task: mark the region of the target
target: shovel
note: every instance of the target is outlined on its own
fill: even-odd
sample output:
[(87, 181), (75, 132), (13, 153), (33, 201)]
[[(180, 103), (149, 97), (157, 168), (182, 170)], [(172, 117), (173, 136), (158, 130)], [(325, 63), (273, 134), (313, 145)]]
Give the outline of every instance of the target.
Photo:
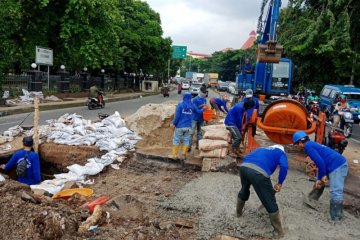
[(304, 204), (310, 208), (316, 210), (317, 212), (317, 202), (322, 194), (325, 188), (325, 186), (322, 186), (319, 190), (315, 185), (311, 192), (307, 194), (303, 193), (303, 200)]

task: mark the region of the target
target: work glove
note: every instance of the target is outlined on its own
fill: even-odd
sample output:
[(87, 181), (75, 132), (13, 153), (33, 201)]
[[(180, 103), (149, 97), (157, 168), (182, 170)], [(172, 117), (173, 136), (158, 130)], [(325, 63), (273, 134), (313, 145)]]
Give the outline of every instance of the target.
[(274, 188), (275, 193), (280, 192), (280, 191), (282, 187), (282, 185), (278, 183), (278, 184), (275, 185)]

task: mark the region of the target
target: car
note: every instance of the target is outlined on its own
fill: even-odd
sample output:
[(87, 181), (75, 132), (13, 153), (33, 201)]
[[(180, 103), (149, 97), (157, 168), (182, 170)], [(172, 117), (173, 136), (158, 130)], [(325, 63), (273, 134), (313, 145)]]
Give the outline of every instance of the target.
[(193, 83), (190, 88), (190, 92), (193, 97), (197, 96), (199, 94), (200, 90), (200, 88), (202, 85), (198, 83)]
[(228, 89), (229, 83), (220, 81), (218, 83), (220, 84), (217, 86), (216, 87), (218, 91), (227, 91)]
[(237, 93), (236, 87), (236, 83), (235, 82), (231, 82), (230, 84), (229, 82), (228, 89), (228, 93), (236, 95)]
[(190, 86), (190, 82), (186, 81), (185, 81), (183, 82), (182, 83), (182, 90), (189, 90)]
[(354, 109), (358, 109), (357, 111), (353, 111), (353, 119), (359, 122), (360, 118), (360, 111), (359, 113), (360, 105), (360, 88), (358, 88), (353, 85), (325, 85), (322, 90), (320, 94), (320, 109), (324, 110), (327, 108), (332, 106), (337, 96), (341, 95), (345, 95), (347, 100), (347, 102), (350, 106), (350, 107)]

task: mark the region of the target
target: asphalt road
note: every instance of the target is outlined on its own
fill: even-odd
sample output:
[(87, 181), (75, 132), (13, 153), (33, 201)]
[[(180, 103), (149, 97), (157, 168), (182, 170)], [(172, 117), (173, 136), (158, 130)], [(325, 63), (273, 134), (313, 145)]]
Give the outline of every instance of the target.
[[(63, 109), (43, 111), (40, 112), (40, 125), (46, 124), (46, 120), (53, 119), (57, 119), (61, 116), (66, 113), (75, 113), (81, 115), (86, 119), (96, 120), (99, 113), (113, 114), (116, 110), (124, 117), (128, 115), (132, 114), (137, 111), (137, 109), (144, 105), (148, 103), (161, 103), (165, 101), (173, 100), (177, 101), (181, 101), (181, 95), (177, 94), (177, 91), (172, 91), (169, 97), (164, 98), (161, 94), (140, 98), (129, 100), (121, 101), (117, 102), (107, 103), (105, 108), (103, 109), (88, 110), (86, 106)], [(23, 114), (19, 114), (1, 117), (0, 118), (0, 131), (1, 133), (11, 127), (20, 124), (27, 116), (27, 118), (22, 125), (33, 125), (33, 114), (25, 113)], [(351, 136), (350, 141), (354, 143), (360, 147), (360, 129), (359, 124), (354, 124), (352, 138)], [(213, 97), (218, 95), (212, 91), (209, 91), (209, 97)]]
[[(75, 113), (82, 116), (86, 119), (94, 120), (98, 118), (98, 113), (105, 113), (110, 115), (117, 111), (124, 117), (132, 114), (138, 110), (142, 106), (149, 103), (160, 103), (171, 100), (177, 101), (181, 101), (181, 95), (177, 94), (177, 90), (170, 93), (170, 97), (164, 98), (161, 94), (134, 99), (116, 102), (107, 103), (104, 109), (98, 109), (90, 110), (85, 106), (62, 109), (55, 110), (41, 111), (40, 114), (40, 125), (46, 124), (46, 120), (53, 119), (57, 119), (61, 116), (67, 113)], [(1, 117), (0, 118), (0, 131), (1, 133), (5, 131), (9, 128), (18, 125), (27, 117), (27, 118), (22, 125), (25, 126), (33, 125), (34, 114), (25, 113), (23, 114), (19, 114)], [(215, 92), (209, 91), (209, 97), (215, 96)]]

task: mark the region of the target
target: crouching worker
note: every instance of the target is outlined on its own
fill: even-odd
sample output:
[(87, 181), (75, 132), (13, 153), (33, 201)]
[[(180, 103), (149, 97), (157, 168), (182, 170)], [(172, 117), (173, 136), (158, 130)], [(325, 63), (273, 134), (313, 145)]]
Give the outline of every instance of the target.
[(235, 154), (237, 156), (241, 155), (240, 154), (240, 149), (239, 149), (242, 138), (242, 125), (244, 114), (248, 109), (252, 108), (255, 104), (253, 100), (250, 100), (244, 103), (238, 103), (231, 108), (228, 113), (225, 119), (225, 124), (226, 128), (230, 131), (232, 139), (232, 145), (231, 154)]
[(340, 154), (336, 151), (326, 146), (310, 140), (307, 134), (302, 131), (298, 131), (293, 134), (293, 141), (294, 145), (297, 145), (299, 149), (303, 149), (306, 153), (316, 165), (318, 169), (317, 183), (316, 181), (315, 186), (318, 190), (313, 192), (309, 196), (311, 199), (318, 200), (322, 194), (324, 190), (325, 186), (325, 182), (329, 179), (330, 185), (330, 190), (329, 188), (331, 198), (330, 201), (330, 215), (332, 220), (336, 222), (340, 220), (343, 216), (343, 194), (345, 179), (348, 173), (348, 164), (345, 158)]
[(25, 184), (32, 185), (40, 183), (41, 179), (40, 174), (40, 165), (39, 156), (36, 152), (32, 151), (33, 144), (33, 140), (32, 136), (28, 136), (23, 138), (23, 149), (18, 151), (14, 153), (10, 160), (6, 165), (2, 165), (1, 168), (3, 168), (6, 173), (14, 168), (16, 168), (17, 177), (17, 181)]
[(175, 117), (174, 118), (172, 127), (175, 128), (173, 139), (172, 155), (168, 157), (176, 159), (178, 154), (180, 142), (183, 141), (182, 156), (184, 160), (191, 144), (192, 121), (193, 107), (191, 100), (191, 93), (187, 92), (183, 96), (183, 102), (179, 103), (176, 109)]
[[(275, 193), (280, 191), (283, 183), (287, 175), (288, 167), (288, 159), (284, 151), (284, 147), (280, 145), (274, 145), (266, 148), (258, 148), (245, 157), (240, 167), (241, 189), (238, 195), (236, 210), (236, 213), (238, 217), (242, 216), (244, 206), (250, 195), (250, 186), (252, 185), (258, 197), (269, 214), (271, 224), (274, 228), (277, 237), (282, 237), (284, 234), (280, 218), (278, 206), (276, 202)], [(278, 177), (278, 183), (273, 187), (270, 177), (279, 165), (280, 169)]]

